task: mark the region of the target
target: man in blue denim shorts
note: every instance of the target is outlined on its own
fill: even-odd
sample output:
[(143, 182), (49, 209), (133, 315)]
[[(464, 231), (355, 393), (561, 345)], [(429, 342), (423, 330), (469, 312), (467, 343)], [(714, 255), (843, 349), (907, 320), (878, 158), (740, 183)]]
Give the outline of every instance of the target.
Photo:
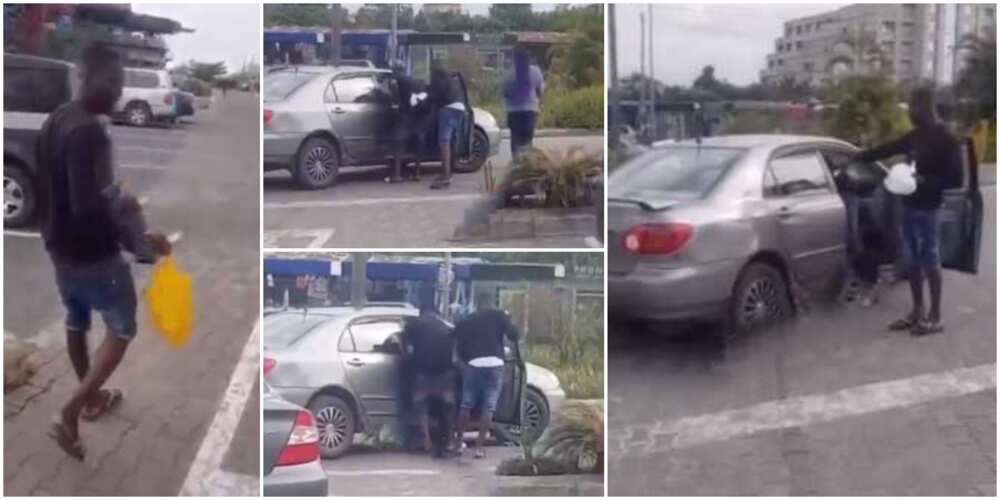
[[(62, 106), (52, 113), (41, 130), (37, 146), (42, 215), (42, 235), (54, 266), (57, 287), (66, 309), (67, 350), (80, 384), (62, 410), (53, 418), (48, 433), (68, 455), (83, 461), (84, 449), (79, 437), (78, 419), (94, 420), (116, 406), (122, 398), (121, 391), (100, 389), (117, 367), (136, 332), (136, 292), (128, 263), (122, 257), (120, 247), (124, 246), (134, 253), (168, 254), (171, 246), (161, 233), (146, 233), (138, 236), (139, 241), (126, 234), (129, 227), (145, 226), (135, 197), (125, 197), (114, 181), (111, 143), (101, 118), (111, 112), (122, 91), (124, 72), (117, 53), (98, 43), (85, 49), (79, 66), (81, 82), (80, 97)], [(101, 312), (108, 334), (98, 349), (92, 367), (86, 340), (94, 310)]]
[(462, 369), (462, 393), (457, 432), (458, 442), (460, 443), (470, 419), (472, 410), (478, 407), (480, 411), (479, 417), (479, 433), (476, 441), (475, 458), (485, 457), (483, 446), (503, 387), (504, 363), (504, 338), (517, 342), (520, 334), (505, 311), (489, 308), (482, 308), (457, 323), (454, 331), (458, 361)]
[(462, 90), (457, 80), (442, 67), (437, 67), (432, 70), (429, 92), (429, 99), (438, 109), (438, 126), (437, 133), (443, 169), (442, 173), (431, 185), (431, 189), (443, 189), (449, 187), (452, 169), (452, 162), (456, 159), (452, 157), (452, 144), (465, 129), (466, 109)]
[[(943, 190), (961, 185), (963, 181), (961, 143), (937, 117), (933, 90), (929, 88), (917, 88), (912, 92), (909, 103), (909, 114), (914, 130), (892, 142), (858, 154), (859, 161), (871, 161), (905, 154), (915, 160), (917, 187), (913, 193), (903, 197), (902, 233), (909, 264), (907, 272), (914, 307), (910, 314), (891, 323), (891, 330), (909, 330), (914, 336), (942, 332), (941, 315), (942, 278), (939, 250), (939, 214), (943, 201)], [(925, 277), (929, 287), (931, 303), (929, 313), (925, 314), (923, 296), (923, 285)]]

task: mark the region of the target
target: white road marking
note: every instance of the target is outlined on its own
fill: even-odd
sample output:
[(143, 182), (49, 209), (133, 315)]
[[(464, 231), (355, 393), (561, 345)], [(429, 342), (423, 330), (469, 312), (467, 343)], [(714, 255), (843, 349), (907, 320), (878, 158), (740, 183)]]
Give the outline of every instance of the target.
[(138, 164), (122, 163), (117, 166), (120, 168), (142, 170), (163, 171), (167, 170), (167, 167), (161, 165), (143, 164)]
[[(649, 440), (646, 446), (628, 447), (624, 454), (671, 450), (696, 446), (755, 434), (766, 431), (829, 422), (848, 417), (856, 416), (980, 392), (996, 388), (996, 363), (869, 384), (822, 394), (808, 395), (764, 402), (752, 406), (658, 423), (648, 428)], [(664, 439), (663, 444), (656, 444), (656, 436)]]
[(264, 208), (273, 210), (282, 209), (313, 208), (328, 208), (358, 206), (367, 206), (391, 204), (422, 203), (464, 201), (482, 198), (483, 194), (454, 194), (456, 195), (403, 197), (387, 198), (369, 198), (353, 200), (323, 200), (292, 202), (272, 202), (264, 204)]
[(220, 486), (234, 487), (222, 480), (221, 464), (233, 438), (247, 402), (254, 395), (252, 389), (259, 372), (259, 351), (260, 325), (258, 321), (254, 326), (231, 377), (229, 384), (188, 472), (179, 494), (189, 496), (260, 496), (259, 485), (252, 495), (219, 490)]
[(325, 243), (334, 235), (335, 231), (331, 229), (308, 230), (304, 229), (290, 229), (288, 230), (275, 230), (265, 231), (263, 241), (263, 248), (281, 248), (281, 240), (296, 239), (304, 239), (309, 240), (308, 244), (301, 246), (296, 246), (296, 248), (322, 248)]
[(440, 475), (441, 471), (435, 470), (413, 469), (375, 469), (373, 470), (326, 470), (327, 475), (333, 477), (348, 477), (371, 476), (427, 476)]
[(31, 231), (13, 230), (4, 230), (4, 235), (9, 236), (29, 238), (42, 238), (40, 232)]

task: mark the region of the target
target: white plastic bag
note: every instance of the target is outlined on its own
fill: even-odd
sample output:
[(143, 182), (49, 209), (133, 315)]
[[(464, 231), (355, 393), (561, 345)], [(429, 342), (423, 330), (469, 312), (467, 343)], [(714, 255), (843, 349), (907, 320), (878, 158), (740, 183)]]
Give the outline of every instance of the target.
[(893, 166), (883, 181), (886, 189), (891, 193), (904, 196), (912, 194), (916, 191), (917, 185), (914, 165), (907, 163), (900, 163)]

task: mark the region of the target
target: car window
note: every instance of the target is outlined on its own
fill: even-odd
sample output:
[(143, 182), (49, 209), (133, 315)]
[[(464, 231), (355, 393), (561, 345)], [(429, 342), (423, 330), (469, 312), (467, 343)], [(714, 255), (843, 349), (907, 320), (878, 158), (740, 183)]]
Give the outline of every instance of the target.
[(294, 313), (280, 313), (266, 316), (263, 322), (263, 342), (265, 346), (276, 347), (285, 347), (293, 344), (330, 319), (329, 317), (315, 315), (309, 316), (296, 312)]
[(264, 99), (267, 101), (278, 101), (285, 100), (305, 84), (311, 81), (319, 75), (304, 72), (284, 71), (281, 71), (269, 74), (265, 77), (264, 88)]
[(333, 83), (335, 102), (342, 103), (373, 102), (377, 87), (374, 80), (369, 76), (356, 76), (358, 77), (339, 78), (334, 80)]
[(338, 345), (338, 351), (343, 352), (355, 352), (355, 347), (352, 335), (350, 329), (346, 329), (339, 340)]
[(396, 354), (400, 353), (399, 344), (399, 335), (402, 329), (400, 319), (378, 320), (352, 324), (349, 329), (355, 348), (355, 352), (362, 353), (383, 353)]
[(695, 199), (704, 197), (716, 183), (746, 151), (740, 148), (728, 148), (680, 146), (654, 149), (628, 162), (609, 179), (609, 197), (644, 200), (673, 199)]
[(159, 79), (156, 72), (130, 70), (126, 70), (125, 87), (144, 88), (149, 89), (159, 87)]
[(826, 167), (818, 153), (814, 151), (803, 153), (796, 153), (771, 160), (768, 170), (765, 175), (764, 188), (766, 196), (789, 196), (807, 193), (830, 192), (829, 181), (825, 171)]
[(72, 98), (67, 71), (63, 70), (47, 68), (29, 68), (7, 67), (4, 70), (4, 111), (13, 112), (49, 113)]

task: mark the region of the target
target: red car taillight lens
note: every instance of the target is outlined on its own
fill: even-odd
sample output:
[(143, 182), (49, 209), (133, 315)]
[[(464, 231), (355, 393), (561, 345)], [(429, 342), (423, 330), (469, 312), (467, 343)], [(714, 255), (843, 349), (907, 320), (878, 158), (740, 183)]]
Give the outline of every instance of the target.
[(304, 410), (300, 410), (297, 415), (287, 443), (280, 453), (276, 462), (277, 466), (295, 465), (314, 461), (319, 458), (318, 432), (312, 414)]
[(270, 122), (273, 117), (274, 113), (273, 111), (268, 109), (264, 109), (263, 112), (263, 121), (264, 125), (266, 125)]
[(693, 233), (693, 227), (687, 224), (679, 223), (663, 223), (661, 224), (643, 224), (632, 227), (625, 232), (621, 239), (621, 245), (627, 251), (634, 254), (669, 254), (680, 250), (690, 239)]
[(169, 105), (173, 104), (174, 97), (173, 94), (166, 94), (163, 100), (165, 104)]
[(263, 373), (266, 377), (270, 371), (276, 366), (276, 362), (273, 358), (269, 358), (265, 357), (263, 360)]

